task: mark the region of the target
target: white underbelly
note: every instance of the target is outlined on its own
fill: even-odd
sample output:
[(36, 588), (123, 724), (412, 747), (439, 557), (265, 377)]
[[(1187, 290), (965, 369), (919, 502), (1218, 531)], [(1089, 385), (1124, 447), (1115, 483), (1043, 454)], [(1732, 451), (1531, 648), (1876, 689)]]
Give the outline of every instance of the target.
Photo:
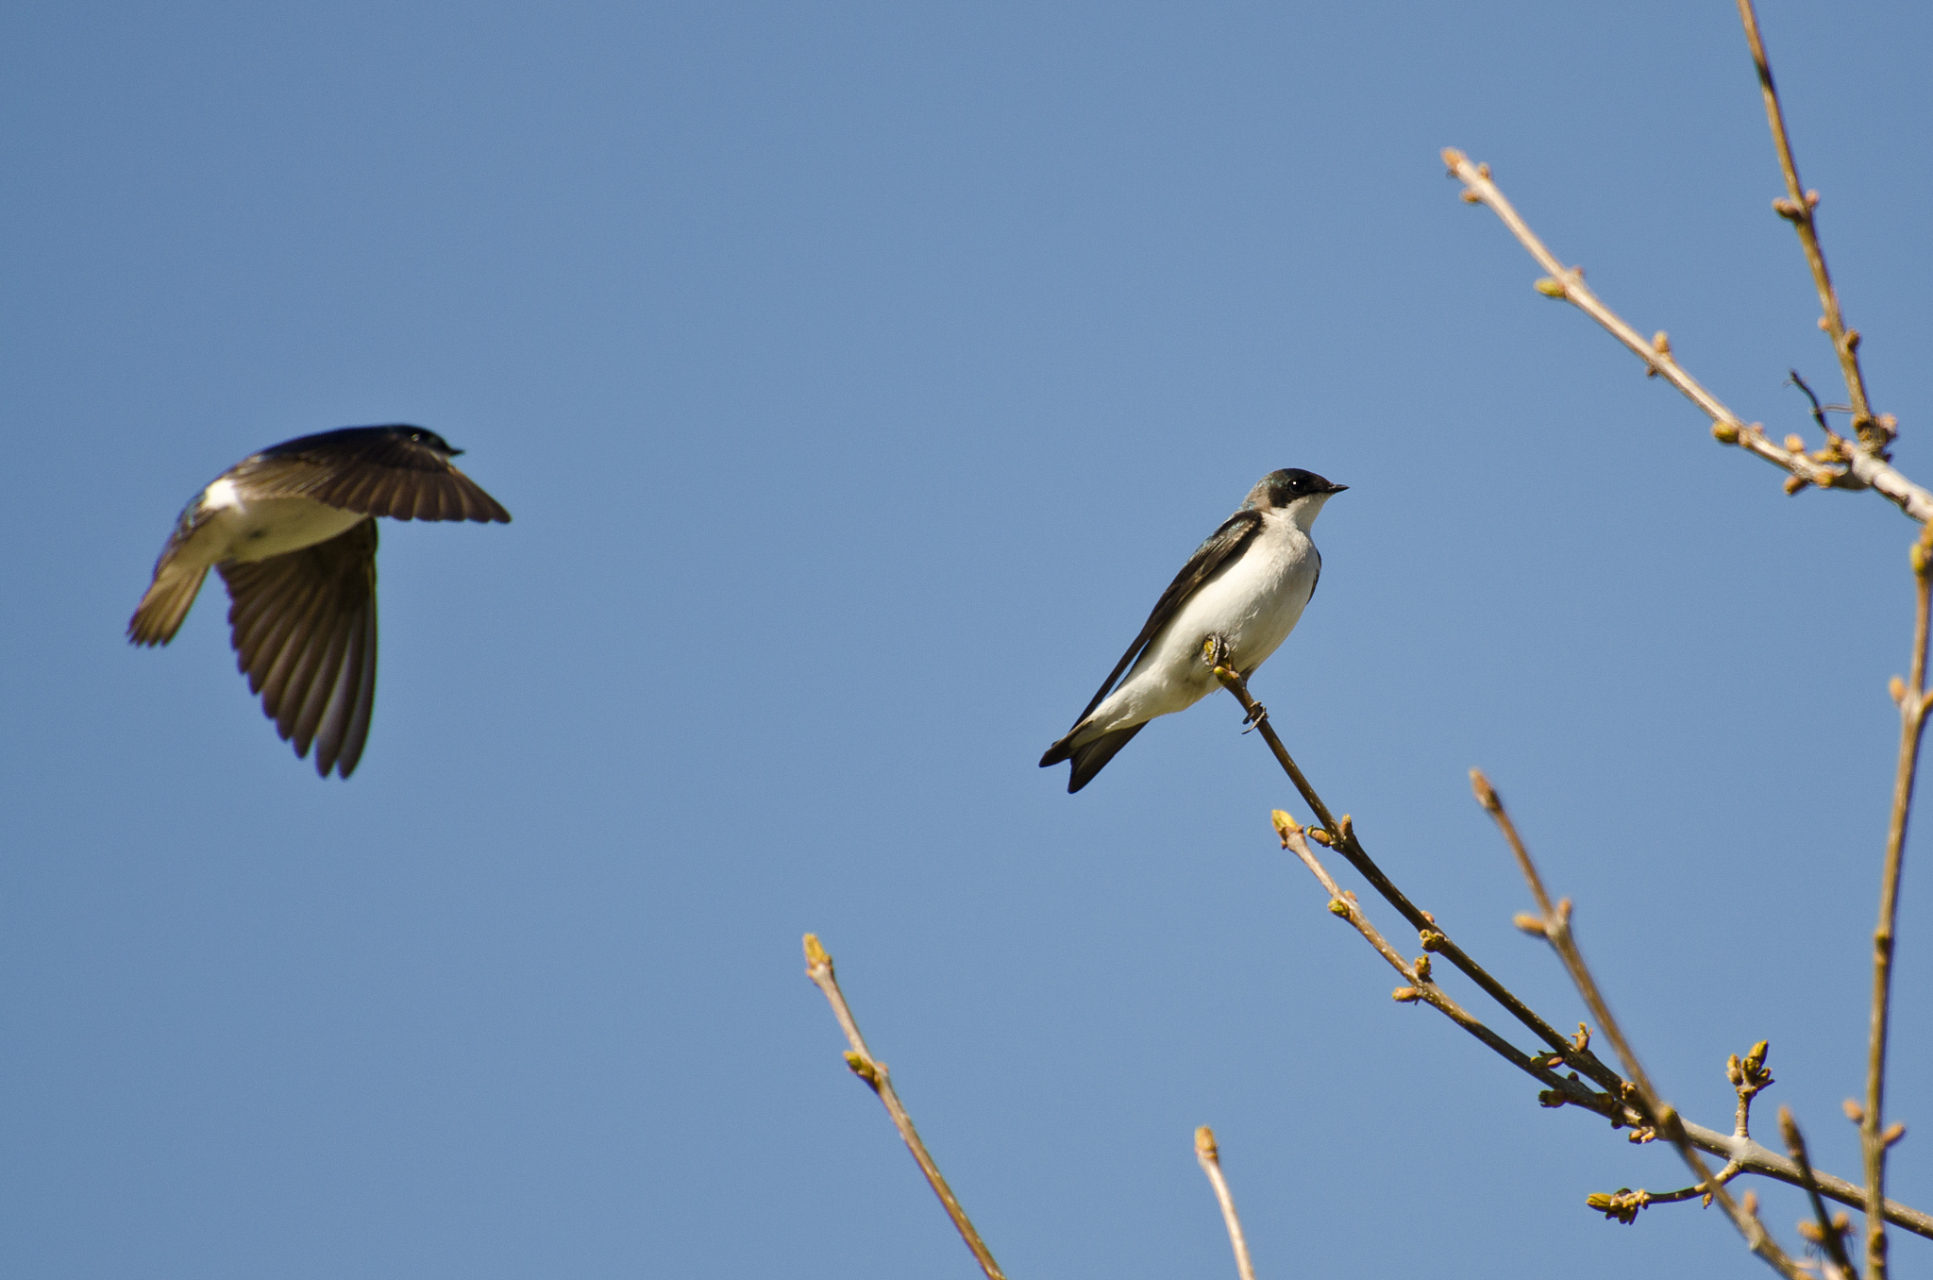
[(226, 507), (208, 519), (209, 526), (216, 526), (217, 539), (224, 549), (215, 559), (245, 562), (262, 560), (334, 538), (368, 517), (360, 513), (331, 507), (306, 498), (277, 498)]
[(1252, 672), (1282, 644), (1296, 624), (1313, 591), (1318, 561), (1305, 536), (1271, 529), (1278, 536), (1252, 549), (1228, 571), (1202, 587), (1153, 640), (1116, 691), (1093, 714), (1096, 729), (1132, 723), (1181, 711), (1220, 687), (1202, 653), (1207, 638), (1218, 637), (1228, 644), (1228, 662), (1239, 671)]

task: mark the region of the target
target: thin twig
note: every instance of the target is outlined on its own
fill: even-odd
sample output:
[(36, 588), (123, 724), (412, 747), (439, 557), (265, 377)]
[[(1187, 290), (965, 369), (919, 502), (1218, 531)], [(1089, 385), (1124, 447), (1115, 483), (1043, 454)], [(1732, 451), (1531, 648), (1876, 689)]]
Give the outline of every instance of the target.
[(1419, 933), (1425, 950), (1441, 954), (1476, 983), (1482, 990), (1565, 1059), (1566, 1063), (1604, 1088), (1615, 1091), (1624, 1083), (1618, 1075), (1587, 1049), (1575, 1044), (1545, 1021), (1451, 941), (1432, 916), (1415, 906), (1364, 851), (1347, 814), (1338, 822), (1300, 770), (1270, 723), (1266, 709), (1254, 700), (1242, 675), (1226, 666), (1216, 665), (1212, 672), (1244, 708), (1247, 720), (1253, 724), (1324, 830), (1323, 842), (1338, 851)]
[[(1625, 1124), (1643, 1121), (1620, 1101), (1626, 1082), (1578, 1044), (1563, 1036), (1446, 939), (1430, 916), (1417, 910), (1362, 850), (1347, 816), (1333, 826), (1349, 833), (1342, 850), (1380, 893), (1414, 925), (1420, 916), (1424, 946), (1446, 956), (1529, 1028), (1545, 1028), (1564, 1061), (1595, 1079), (1608, 1075), (1607, 1093), (1595, 1092), (1577, 1080), (1556, 1074), (1545, 1060), (1526, 1056), (1476, 1018), (1460, 1026), (1515, 1066), (1553, 1091), (1539, 1101), (1577, 1106)], [(1680, 1118), (1686, 1138), (1694, 1147), (1739, 1165), (1744, 1171), (1800, 1187), (1803, 1181), (1792, 1161), (1746, 1136), (1714, 1130)], [(1317, 816), (1329, 813), (1268, 722), (1267, 710), (1255, 702), (1239, 676), (1221, 667), (1214, 673), (1241, 703), (1267, 745)], [(1933, 1215), (1889, 1199), (1885, 1204), (1885, 1219), (1918, 1235), (1933, 1240)], [(1821, 1171), (1816, 1177), (1827, 1198), (1862, 1209), (1867, 1202), (1861, 1186)], [(1285, 847), (1290, 847), (1283, 831), (1295, 821), (1279, 810), (1272, 819)], [(1336, 837), (1330, 830), (1310, 829), (1311, 835), (1335, 848)], [(1333, 884), (1325, 869), (1317, 874), (1326, 887)]]
[(1441, 153), (1452, 174), (1465, 185), (1464, 200), (1489, 207), (1550, 275), (1537, 283), (1540, 292), (1572, 302), (1646, 363), (1647, 373), (1665, 378), (1713, 421), (1713, 436), (1723, 443), (1735, 444), (1787, 471), (1802, 488), (1804, 484), (1845, 489), (1873, 488), (1922, 524), (1933, 518), (1933, 493), (1910, 481), (1879, 453), (1863, 449), (1842, 449), (1831, 444), (1814, 456), (1770, 440), (1761, 425), (1744, 422), (1678, 364), (1662, 331), (1649, 343), (1585, 284), (1581, 269), (1566, 267), (1540, 240), (1492, 180), (1488, 165), (1474, 163), (1462, 152), (1451, 147)]
[(1196, 1129), (1194, 1142), (1198, 1160), (1211, 1185), (1222, 1212), (1235, 1257), (1239, 1280), (1255, 1280), (1255, 1272), (1233, 1198), (1220, 1165), (1218, 1147), (1214, 1134), (1207, 1125)]
[(1736, 0), (1761, 89), (1769, 125), (1788, 194), (1785, 199), (1774, 201), (1774, 210), (1793, 225), (1807, 258), (1822, 307), (1821, 326), (1828, 334), (1839, 360), (1853, 410), (1853, 428), (1865, 447), (1877, 453), (1894, 435), (1890, 423), (1877, 421), (1871, 411), (1858, 354), (1859, 334), (1845, 326), (1840, 304), (1826, 264), (1816, 228), (1817, 191), (1806, 191), (1800, 182), (1777, 91), (1761, 37), (1752, 0)]
[(941, 1203), (989, 1280), (1005, 1280), (1003, 1273), (925, 1147), (891, 1083), (888, 1067), (870, 1054), (835, 976), (832, 959), (812, 933), (803, 936), (808, 976), (825, 995), (851, 1047), (844, 1057), (851, 1071), (870, 1086), (883, 1103), (900, 1134)]
[(1349, 923), (1406, 981), (1391, 994), (1400, 1003), (1422, 1002), (1436, 1009), (1490, 1049), (1547, 1087), (1540, 1099), (1547, 1105), (1577, 1105), (1610, 1118), (1617, 1124), (1634, 1125), (1642, 1121), (1619, 1101), (1618, 1092), (1596, 1093), (1574, 1077), (1559, 1076), (1552, 1068), (1559, 1058), (1547, 1062), (1527, 1056), (1463, 1008), (1433, 981), (1429, 957), (1409, 962), (1381, 934), (1363, 912), (1354, 894), (1340, 888), (1306, 841), (1304, 830), (1286, 812), (1275, 810), (1271, 819), (1284, 848), (1292, 849), (1329, 894), (1328, 911)]
[(1480, 772), (1471, 771), (1478, 800), (1491, 815), (1513, 851), (1540, 909), (1545, 937), (1560, 958), (1582, 998), (1617, 1053), (1626, 1075), (1637, 1091), (1643, 1110), (1654, 1119), (1659, 1135), (1672, 1142), (1700, 1184), (1708, 1187), (1744, 1238), (1750, 1249), (1787, 1280), (1799, 1280), (1806, 1275), (1775, 1241), (1754, 1213), (1746, 1210), (1715, 1177), (1685, 1133), (1682, 1120), (1656, 1090), (1604, 998), (1577, 945), (1570, 926), (1571, 904), (1567, 899), (1553, 905), (1533, 861), (1496, 793)]
[(1873, 941), (1873, 990), (1865, 1105), (1861, 1125), (1867, 1204), (1866, 1256), (1870, 1280), (1885, 1280), (1888, 1262), (1883, 1213), (1885, 1163), (1889, 1145), (1883, 1119), (1886, 1056), (1890, 1015), (1890, 991), (1899, 888), (1908, 821), (1930, 700), (1925, 689), (1930, 609), (1933, 605), (1933, 526), (1929, 526), (1912, 550), (1917, 602), (1909, 678), (1903, 687), (1895, 681), (1893, 692), (1901, 714), (1901, 736), (1882, 875), (1878, 919)]
[(1858, 1275), (1846, 1251), (1841, 1227), (1832, 1218), (1825, 1207), (1817, 1181), (1813, 1175), (1803, 1137), (1788, 1106), (1780, 1105), (1779, 1116), (1781, 1132), (1793, 1160), (1800, 1170), (1820, 1235), (1819, 1244), (1846, 1280), (1858, 1280)]

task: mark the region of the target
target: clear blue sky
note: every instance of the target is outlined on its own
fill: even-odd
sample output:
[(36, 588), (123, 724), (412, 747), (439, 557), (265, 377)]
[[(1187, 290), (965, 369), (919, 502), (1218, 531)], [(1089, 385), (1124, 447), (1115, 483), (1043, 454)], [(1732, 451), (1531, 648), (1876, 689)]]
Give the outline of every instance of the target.
[[(9, 1274), (42, 1277), (972, 1276), (972, 1265), (863, 1085), (801, 966), (799, 935), (816, 929), (953, 1183), (1013, 1276), (1232, 1275), (1190, 1130), (1214, 1124), (1265, 1275), (1566, 1274), (1763, 1274), (1716, 1215), (1665, 1207), (1622, 1229), (1584, 1210), (1588, 1191), (1683, 1184), (1675, 1159), (1534, 1103), (1532, 1087), (1429, 1012), (1390, 1003), (1393, 975), (1337, 923), (1267, 830), (1289, 790), (1226, 698), (1154, 725), (1080, 796), (1033, 762), (1072, 720), (1179, 564), (1267, 469), (1302, 465), (1353, 487), (1322, 516), (1322, 591), (1255, 686), (1314, 779), (1410, 893), (1559, 1024), (1580, 1016), (1552, 961), (1507, 923), (1527, 898), (1464, 781), (1480, 763), (1509, 799), (1664, 1088), (1706, 1124), (1730, 1117), (1723, 1058), (1769, 1036), (1778, 1101), (1797, 1107), (1823, 1166), (1852, 1174), (1869, 944), (1895, 726), (1884, 683), (1907, 659), (1909, 522), (1873, 497), (1782, 493), (1774, 470), (1712, 443), (1698, 414), (1531, 281), (1538, 273), (1490, 215), (1459, 203), (1435, 156), (1447, 144), (1485, 160), (1562, 255), (1748, 418), (1807, 428), (1787, 367), (1836, 386), (1797, 246), (1768, 208), (1779, 181), (1731, 4), (19, 5), (0, 18), (6, 510), (0, 643), (0, 1250)], [(122, 631), (180, 503), (247, 452), (323, 428), (399, 420), (442, 431), (515, 524), (384, 527), (380, 690), (370, 747), (354, 780), (321, 782), (277, 740), (234, 670), (215, 584), (169, 650), (131, 650)], [(1908, 472), (1930, 478), (1932, 18), (1921, 5), (1766, 2), (1762, 16), (1846, 303)], [(1899, 1117), (1925, 1127), (1933, 878), (1909, 858), (1898, 1001)], [(1933, 1203), (1922, 1135), (1897, 1149), (1894, 1194)], [(1798, 1199), (1773, 1192), (1766, 1214), (1789, 1239)]]

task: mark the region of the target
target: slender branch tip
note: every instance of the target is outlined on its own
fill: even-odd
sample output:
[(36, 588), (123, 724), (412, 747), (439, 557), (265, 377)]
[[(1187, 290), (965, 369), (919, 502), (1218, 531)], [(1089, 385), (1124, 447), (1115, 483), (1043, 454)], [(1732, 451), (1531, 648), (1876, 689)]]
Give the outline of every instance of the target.
[(815, 934), (809, 932), (804, 935), (803, 944), (809, 971), (820, 968), (830, 969), (833, 961)]

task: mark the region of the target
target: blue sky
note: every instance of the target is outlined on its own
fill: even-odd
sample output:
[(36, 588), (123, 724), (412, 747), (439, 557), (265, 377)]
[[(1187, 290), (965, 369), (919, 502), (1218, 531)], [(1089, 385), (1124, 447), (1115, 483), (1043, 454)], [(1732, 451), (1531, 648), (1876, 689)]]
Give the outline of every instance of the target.
[[(1575, 313), (1532, 292), (1536, 270), (1488, 213), (1461, 205), (1436, 156), (1451, 144), (1484, 161), (1561, 255), (1747, 418), (1807, 429), (1787, 368), (1836, 386), (1799, 250), (1768, 204), (1779, 180), (1731, 5), (1621, 5), (337, 5), (21, 6), (0, 18), (6, 505), (13, 515), (0, 652), (1, 1237), (17, 1274), (56, 1277), (975, 1274), (803, 978), (799, 935), (816, 930), (954, 1186), (1013, 1276), (1213, 1275), (1230, 1264), (1190, 1132), (1214, 1124), (1264, 1274), (1487, 1274), (1565, 1259), (1584, 1278), (1658, 1267), (1757, 1273), (1717, 1215), (1677, 1206), (1615, 1228), (1583, 1209), (1588, 1191), (1681, 1185), (1675, 1159), (1534, 1103), (1532, 1087), (1433, 1015), (1388, 1001), (1393, 975), (1337, 923), (1267, 829), (1290, 791), (1226, 698), (1153, 725), (1078, 797), (1034, 760), (1067, 727), (1183, 559), (1268, 469), (1302, 465), (1350, 485), (1315, 529), (1327, 566), (1314, 606), (1254, 684), (1306, 769), (1410, 895), (1560, 1025), (1581, 1016), (1554, 963), (1508, 925), (1528, 900), (1464, 779), (1481, 764), (1511, 804), (1659, 1082), (1697, 1120), (1725, 1124), (1724, 1056), (1769, 1037), (1778, 1101), (1798, 1110), (1820, 1165), (1851, 1176), (1856, 1144), (1837, 1107), (1861, 1082), (1870, 929), (1896, 728), (1884, 685), (1907, 660), (1910, 524), (1871, 496), (1779, 493), (1779, 473), (1711, 442), (1700, 416)], [(278, 741), (234, 670), (215, 585), (168, 650), (134, 651), (121, 636), (175, 511), (201, 485), (250, 451), (311, 430), (395, 420), (443, 432), (515, 524), (383, 528), (379, 699), (368, 752), (351, 782), (321, 782)], [(1761, 16), (1844, 299), (1908, 474), (1933, 476), (1917, 357), (1930, 344), (1928, 14), (1901, 2), (1829, 7), (1767, 0)], [(1914, 1064), (1930, 1051), (1926, 881), (1909, 855), (1898, 978), (1897, 1116), (1917, 1122)], [(1933, 1181), (1911, 1138), (1894, 1160), (1893, 1194), (1927, 1206)], [(1766, 1216), (1789, 1238), (1798, 1198), (1770, 1190)]]

